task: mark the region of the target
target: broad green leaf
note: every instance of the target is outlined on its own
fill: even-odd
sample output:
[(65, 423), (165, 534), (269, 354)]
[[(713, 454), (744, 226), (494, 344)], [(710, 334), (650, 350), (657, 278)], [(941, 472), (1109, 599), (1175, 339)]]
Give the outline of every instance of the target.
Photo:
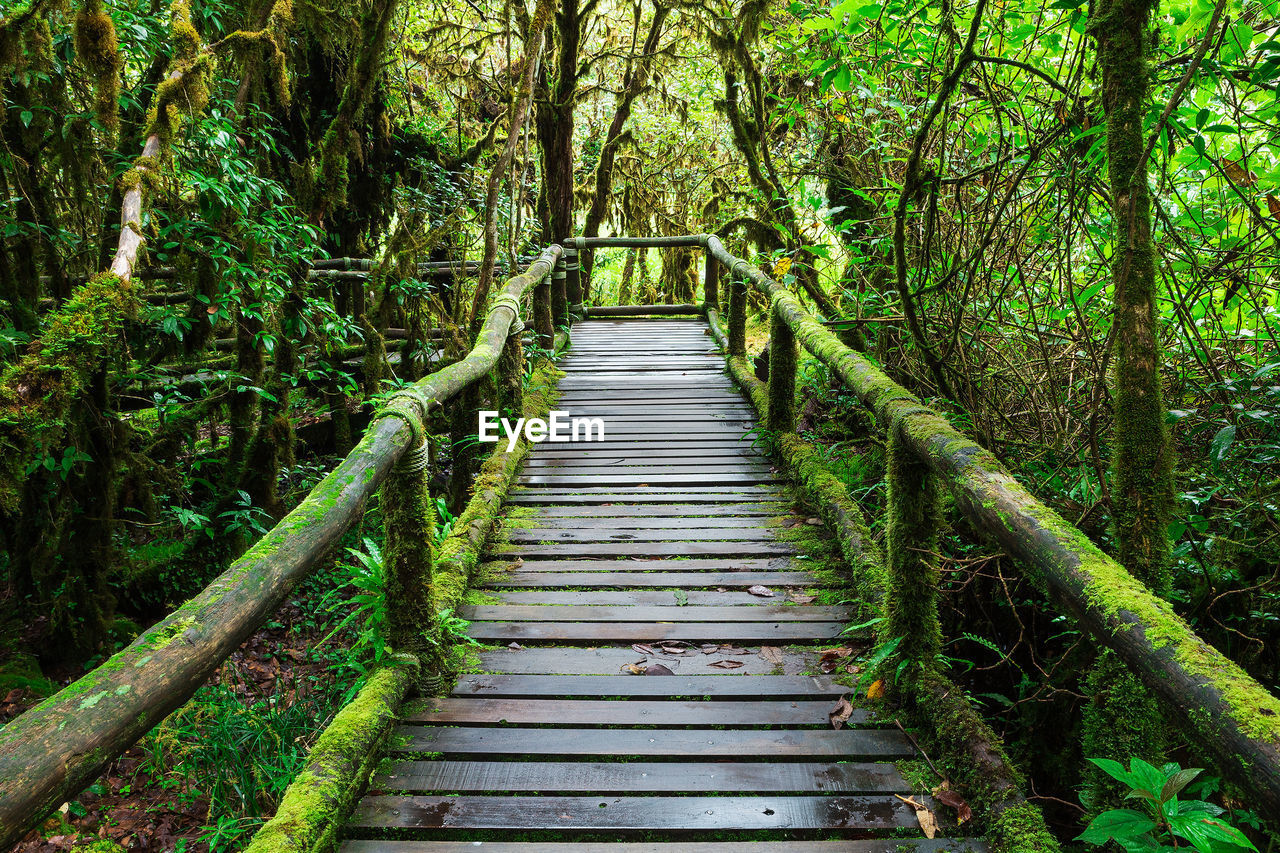
[(1169, 800), (1178, 794), (1203, 771), (1197, 768), (1186, 768), (1178, 771), (1169, 776), (1160, 792), (1160, 798), (1161, 802)]
[(1212, 439), (1210, 447), (1210, 460), (1215, 465), (1220, 465), (1225, 459), (1236, 437), (1236, 425), (1227, 425), (1219, 430)]
[(1087, 759), (1097, 766), (1110, 776), (1120, 782), (1130, 787), (1135, 787), (1133, 778), (1121, 763), (1110, 759), (1094, 758)]
[[(1156, 823), (1143, 813), (1128, 809), (1118, 809), (1105, 812), (1097, 816), (1077, 839), (1101, 846), (1111, 839), (1138, 839), (1156, 827)], [(1092, 759), (1096, 764), (1099, 760)]]

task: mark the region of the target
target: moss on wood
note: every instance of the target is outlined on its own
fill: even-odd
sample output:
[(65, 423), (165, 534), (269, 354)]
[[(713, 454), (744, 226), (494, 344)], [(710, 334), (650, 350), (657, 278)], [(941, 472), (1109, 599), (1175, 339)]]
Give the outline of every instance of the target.
[(381, 748), (393, 726), (400, 703), (416, 676), (419, 667), (416, 659), (409, 655), (396, 655), (391, 662), (375, 671), (354, 699), (338, 713), (311, 750), (304, 768), (286, 791), (274, 817), (259, 830), (246, 849), (246, 853), (326, 853), (336, 848), (343, 823), (378, 762)]

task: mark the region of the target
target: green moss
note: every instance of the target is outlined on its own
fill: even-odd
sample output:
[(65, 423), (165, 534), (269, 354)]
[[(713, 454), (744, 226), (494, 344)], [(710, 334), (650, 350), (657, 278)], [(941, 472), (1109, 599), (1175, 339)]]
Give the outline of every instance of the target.
[(38, 453), (62, 453), (72, 422), (85, 413), (81, 403), (93, 376), (114, 357), (124, 352), (123, 328), (125, 320), (136, 315), (137, 302), (132, 285), (111, 273), (100, 273), (75, 290), (71, 298), (49, 319), (44, 333), (20, 360), (6, 369), (0, 379), (0, 469), (0, 510), (14, 512), (28, 465)]
[(6, 694), (13, 690), (27, 691), (36, 698), (44, 698), (56, 692), (58, 687), (48, 678), (44, 677), (34, 656), (24, 655), (15, 655), (0, 665), (0, 694)]
[(256, 834), (247, 848), (247, 853), (283, 853), (287, 851), (330, 851), (336, 846), (344, 819), (365, 785), (378, 760), (379, 752), (395, 720), (398, 706), (418, 670), (417, 661), (409, 656), (400, 656), (394, 662), (375, 671), (353, 701), (341, 710), (313, 747), (304, 768), (287, 790), (274, 817)]
[(102, 0), (87, 0), (75, 20), (74, 35), (77, 57), (88, 71), (94, 83), (96, 111), (99, 122), (109, 131), (114, 133), (118, 128), (118, 105), (120, 72), (123, 64), (114, 23), (103, 7)]

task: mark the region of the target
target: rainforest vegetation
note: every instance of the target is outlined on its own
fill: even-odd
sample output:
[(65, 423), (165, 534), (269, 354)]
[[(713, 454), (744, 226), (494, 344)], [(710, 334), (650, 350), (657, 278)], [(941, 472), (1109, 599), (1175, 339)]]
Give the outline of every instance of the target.
[[(786, 286), (847, 343), (1001, 459), (1030, 490), (1171, 603), (1196, 631), (1274, 692), (1280, 681), (1280, 4), (1272, 0), (361, 0), (0, 0), (0, 719), (10, 719), (97, 664), (218, 576), (352, 448), (381, 397), (467, 354), (500, 284), (548, 245), (574, 236), (714, 234)], [(87, 815), (146, 850), (239, 850), (270, 814), (315, 737), (384, 651), (377, 595), (382, 519), (375, 504), (346, 542), (206, 687), (27, 843), (32, 850), (72, 847)], [(1196, 737), (1164, 722), (1144, 688), (1048, 602), (1047, 590), (943, 503), (948, 531), (931, 549), (941, 570), (942, 656), (1029, 779), (1027, 793), (1065, 844), (1116, 792), (1087, 759), (1156, 758), (1207, 767)], [(855, 399), (816, 359), (801, 358), (797, 422), (883, 535), (885, 447)], [(587, 305), (701, 302), (701, 255), (691, 249), (618, 249), (583, 256)], [(432, 427), (448, 437), (431, 463), (438, 535), (462, 511), (479, 465), (473, 400)], [(1255, 802), (1210, 772), (1194, 783), (1265, 851), (1274, 841)], [(748, 301), (750, 353), (769, 337), (768, 304), (756, 294)], [(1106, 723), (1120, 705), (1147, 722), (1123, 730)], [(552, 344), (540, 336), (527, 349), (532, 367)]]

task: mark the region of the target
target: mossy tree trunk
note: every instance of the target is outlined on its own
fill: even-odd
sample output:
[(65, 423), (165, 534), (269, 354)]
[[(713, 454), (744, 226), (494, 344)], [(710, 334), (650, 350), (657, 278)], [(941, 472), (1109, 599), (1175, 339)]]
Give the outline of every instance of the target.
[[(1101, 0), (1092, 26), (1102, 75), (1114, 236), (1111, 264), (1114, 290), (1114, 428), (1112, 508), (1119, 563), (1157, 594), (1167, 598), (1170, 588), (1168, 527), (1172, 494), (1172, 477), (1159, 370), (1160, 363), (1154, 301), (1156, 286), (1144, 124), (1148, 104), (1150, 76), (1148, 60), (1154, 0)], [(1159, 764), (1167, 736), (1156, 700), (1111, 653), (1105, 651), (1088, 680), (1092, 696), (1084, 718), (1083, 746), (1085, 758), (1100, 757), (1123, 761), (1136, 755)], [(1093, 808), (1103, 808), (1124, 794), (1111, 779), (1090, 766), (1086, 771), (1085, 801)]]

